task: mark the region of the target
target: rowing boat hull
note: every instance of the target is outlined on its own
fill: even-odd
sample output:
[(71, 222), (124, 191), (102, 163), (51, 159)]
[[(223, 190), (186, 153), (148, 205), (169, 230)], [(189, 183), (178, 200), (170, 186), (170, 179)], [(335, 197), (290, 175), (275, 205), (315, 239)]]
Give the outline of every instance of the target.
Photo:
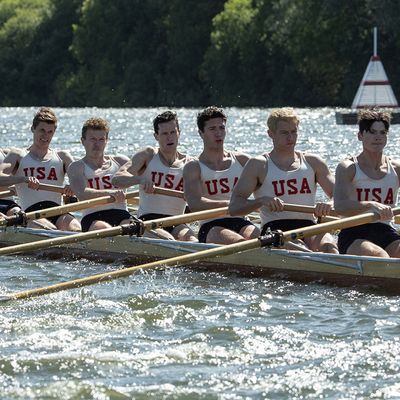
[[(302, 281), (316, 281), (331, 282), (342, 285), (350, 286), (359, 284), (380, 287), (395, 293), (400, 293), (400, 259), (384, 259), (373, 257), (364, 257), (345, 255), (336, 255), (288, 251), (280, 249), (255, 249), (249, 251), (202, 261), (192, 267), (221, 272), (232, 272), (254, 276), (280, 278)], [(173, 257), (215, 247), (217, 245), (169, 241), (156, 239), (120, 236), (111, 238), (97, 239), (50, 249), (39, 253), (48, 256), (63, 256), (92, 259), (99, 261), (118, 261), (125, 264), (135, 264)], [(0, 247), (36, 241), (67, 234), (67, 232), (36, 230), (25, 228), (9, 228), (0, 232)]]

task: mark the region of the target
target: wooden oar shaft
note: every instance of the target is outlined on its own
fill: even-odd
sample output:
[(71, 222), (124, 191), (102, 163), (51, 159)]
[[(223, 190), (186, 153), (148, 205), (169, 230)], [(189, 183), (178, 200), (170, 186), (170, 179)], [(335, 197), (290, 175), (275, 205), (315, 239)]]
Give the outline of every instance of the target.
[(15, 190), (11, 188), (10, 189), (3, 191), (0, 192), (0, 198), (8, 197), (11, 196), (15, 195)]
[[(139, 270), (163, 266), (179, 266), (205, 259), (209, 259), (213, 257), (222, 256), (253, 249), (258, 248), (265, 245), (263, 238), (261, 238), (209, 249), (195, 253), (188, 254), (145, 264), (124, 269), (91, 276), (49, 286), (15, 293), (1, 297), (0, 301), (5, 302), (12, 300), (28, 298), (65, 290), (94, 284), (128, 276)], [(293, 230), (283, 233), (283, 237), (285, 241), (298, 239), (352, 226), (354, 226), (376, 221), (380, 218), (375, 213), (368, 213), (363, 215), (351, 217), (314, 226)], [(393, 209), (394, 214), (400, 214), (400, 207)]]
[[(126, 226), (119, 226), (115, 227), (81, 233), (73, 234), (56, 238), (52, 238), (29, 243), (21, 244), (0, 248), (0, 256), (15, 254), (43, 249), (92, 239), (96, 239), (115, 236), (125, 234)], [(144, 228), (149, 230), (182, 224), (215, 217), (226, 215), (227, 211), (227, 207), (215, 209), (169, 217), (156, 219), (143, 222)]]

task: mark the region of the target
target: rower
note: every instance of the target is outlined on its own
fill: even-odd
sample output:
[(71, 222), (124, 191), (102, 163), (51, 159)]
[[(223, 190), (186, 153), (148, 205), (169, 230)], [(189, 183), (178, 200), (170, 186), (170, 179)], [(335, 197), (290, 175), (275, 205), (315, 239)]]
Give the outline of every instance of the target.
[[(36, 190), (40, 183), (62, 186), (67, 168), (73, 160), (69, 152), (61, 150), (54, 150), (49, 147), (57, 127), (57, 119), (54, 111), (49, 108), (43, 107), (38, 110), (33, 119), (31, 130), (33, 134), (32, 144), (27, 149), (12, 148), (4, 159), (1, 169), (0, 186), (8, 186), (14, 184), (22, 210), (29, 212), (61, 205), (62, 201), (62, 194), (72, 197), (73, 193), (67, 186), (62, 193)], [(77, 231), (81, 229), (80, 222), (69, 214), (29, 221), (28, 226), (49, 229), (55, 229)]]
[[(21, 210), (20, 206), (15, 202), (12, 196), (8, 196), (0, 199), (0, 216), (4, 217), (7, 216), (11, 216), (17, 213)], [(0, 168), (4, 168), (4, 160), (6, 156), (9, 152), (9, 149), (0, 149)], [(0, 191), (8, 191), (8, 185), (0, 186)], [(22, 180), (14, 179), (11, 184), (20, 183), (22, 182)], [(27, 179), (27, 183), (30, 181)]]
[(108, 228), (129, 223), (133, 218), (127, 209), (127, 205), (124, 191), (114, 187), (111, 182), (112, 178), (122, 165), (129, 161), (128, 157), (121, 155), (110, 156), (104, 153), (109, 140), (109, 125), (107, 121), (101, 118), (90, 118), (83, 125), (81, 133), (81, 141), (85, 149), (85, 156), (81, 159), (72, 163), (69, 168), (68, 173), (72, 190), (75, 192), (79, 200), (86, 200), (104, 196), (112, 196), (116, 202), (88, 209), (86, 209), (82, 212), (83, 217), (81, 221), (82, 231), (88, 231)]
[[(190, 162), (185, 166), (183, 175), (184, 179), (184, 193), (191, 211), (198, 211), (220, 207), (224, 207), (228, 205), (233, 188), (242, 172), (244, 166), (250, 157), (243, 153), (225, 150), (224, 143), (226, 133), (225, 129), (227, 118), (222, 108), (212, 106), (205, 109), (198, 114), (197, 119), (198, 132), (203, 141), (203, 150), (198, 159)], [(198, 236), (200, 242), (223, 244), (229, 244), (255, 238), (259, 235), (259, 229), (249, 221), (240, 217), (224, 217), (205, 221), (201, 223)]]
[[(182, 214), (185, 212), (186, 202), (183, 198), (170, 197), (153, 193), (156, 187), (183, 191), (182, 173), (184, 165), (190, 160), (188, 156), (177, 150), (180, 136), (179, 122), (176, 113), (168, 110), (156, 116), (153, 121), (154, 137), (158, 143), (158, 147), (149, 146), (134, 154), (130, 162), (123, 166), (111, 181), (116, 187), (125, 188), (139, 184), (139, 206), (137, 214), (140, 219), (144, 221)], [(146, 231), (145, 235), (149, 237), (159, 237), (170, 240), (197, 241), (194, 232), (185, 224), (180, 224), (175, 226), (155, 229), (152, 233)]]
[(359, 112), (358, 117), (358, 139), (362, 145), (362, 151), (358, 155), (344, 160), (336, 167), (336, 184), (334, 196), (335, 210), (343, 216), (350, 216), (364, 212), (374, 212), (380, 216), (380, 221), (340, 230), (338, 241), (340, 253), (384, 257), (400, 257), (400, 237), (393, 225), (393, 215), (392, 208), (396, 205), (400, 175), (400, 162), (392, 159), (383, 153), (388, 140), (391, 116), (389, 112), (380, 111), (376, 109), (366, 109)]
[[(330, 199), (333, 195), (334, 185), (334, 178), (325, 162), (317, 155), (300, 152), (295, 150), (298, 134), (299, 119), (291, 107), (272, 110), (267, 122), (268, 128), (268, 136), (272, 139), (273, 147), (272, 151), (251, 159), (247, 164), (234, 190), (229, 208), (231, 215), (244, 215), (260, 208), (260, 213), (263, 235), (268, 229), (286, 231), (316, 224), (316, 218), (328, 215), (332, 207), (331, 203), (315, 203), (316, 193), (318, 183)], [(333, 253), (338, 253), (337, 245), (332, 235), (328, 233), (307, 238), (302, 241), (286, 244), (287, 249), (300, 249)], [(315, 206), (315, 215), (283, 211), (284, 202), (302, 205)], [(249, 198), (253, 192), (254, 199)]]

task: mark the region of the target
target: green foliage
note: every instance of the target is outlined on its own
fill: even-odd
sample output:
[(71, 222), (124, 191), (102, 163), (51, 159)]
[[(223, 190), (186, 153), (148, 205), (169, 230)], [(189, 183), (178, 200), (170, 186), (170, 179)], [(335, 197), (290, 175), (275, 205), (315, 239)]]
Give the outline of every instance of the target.
[(400, 3), (387, 0), (217, 0), (0, 0), (0, 78), (1, 82), (0, 105), (36, 105), (43, 104), (73, 106), (198, 106), (208, 104), (240, 106), (273, 106), (286, 105), (301, 106), (350, 105), (372, 52), (372, 26), (379, 26), (379, 52), (395, 91), (400, 88), (400, 76), (396, 73), (400, 55)]

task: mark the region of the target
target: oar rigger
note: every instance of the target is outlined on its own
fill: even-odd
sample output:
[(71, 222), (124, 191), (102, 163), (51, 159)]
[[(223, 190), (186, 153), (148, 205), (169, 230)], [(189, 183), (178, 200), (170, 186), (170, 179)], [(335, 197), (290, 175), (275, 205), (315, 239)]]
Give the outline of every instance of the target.
[[(21, 210), (17, 212), (12, 216), (6, 216), (4, 219), (0, 220), (0, 226), (15, 226), (17, 225), (26, 227), (28, 222), (28, 219), (26, 213)], [(38, 217), (36, 218), (40, 218), (40, 214), (38, 212)]]
[(265, 234), (259, 237), (258, 239), (260, 243), (260, 247), (283, 247), (284, 245), (284, 236), (282, 231), (280, 230), (272, 231), (268, 228)]
[(143, 236), (145, 230), (145, 226), (143, 222), (139, 219), (133, 216), (132, 215), (132, 219), (130, 223), (121, 225), (121, 235), (127, 235), (132, 236), (137, 235), (135, 236), (139, 237)]

